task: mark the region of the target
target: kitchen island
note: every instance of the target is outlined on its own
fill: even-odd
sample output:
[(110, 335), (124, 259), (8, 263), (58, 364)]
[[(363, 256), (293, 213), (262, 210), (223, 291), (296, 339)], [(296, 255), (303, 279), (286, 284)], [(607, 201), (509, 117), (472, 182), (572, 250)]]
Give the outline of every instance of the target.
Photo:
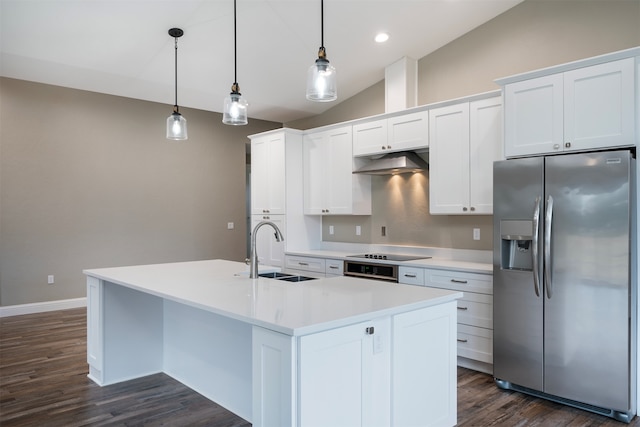
[(390, 426), (451, 426), (456, 424), (456, 299), (462, 296), (460, 292), (401, 285), (341, 276), (295, 283), (267, 278), (249, 279), (245, 264), (224, 260), (202, 261), (86, 270), (88, 319), (87, 353), (90, 379), (102, 386), (161, 372), (165, 373), (258, 426)]

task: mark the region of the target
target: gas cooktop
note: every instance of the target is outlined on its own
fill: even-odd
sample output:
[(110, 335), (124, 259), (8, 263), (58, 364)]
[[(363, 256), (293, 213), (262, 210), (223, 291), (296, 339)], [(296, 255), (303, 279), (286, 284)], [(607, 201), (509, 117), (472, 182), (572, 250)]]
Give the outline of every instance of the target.
[(358, 258), (362, 258), (376, 260), (402, 261), (407, 261), (421, 259), (428, 259), (432, 257), (428, 256), (410, 255), (389, 254), (371, 253), (366, 254), (350, 255), (348, 257)]

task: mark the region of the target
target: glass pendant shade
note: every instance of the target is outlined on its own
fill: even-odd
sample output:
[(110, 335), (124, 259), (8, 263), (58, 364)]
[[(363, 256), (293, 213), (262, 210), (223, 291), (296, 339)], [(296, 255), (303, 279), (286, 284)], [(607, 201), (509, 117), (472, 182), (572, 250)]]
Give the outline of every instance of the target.
[(306, 98), (309, 100), (319, 102), (327, 102), (337, 100), (336, 70), (327, 59), (318, 58), (308, 71), (307, 81)]
[(247, 111), (248, 104), (246, 100), (242, 98), (241, 94), (232, 92), (229, 96), (225, 98), (224, 103), (223, 116), (222, 123), (230, 125), (244, 125), (248, 124)]
[(187, 121), (179, 112), (175, 112), (167, 118), (166, 134), (166, 138), (172, 140), (184, 140), (188, 139), (187, 128)]
[(187, 121), (179, 112), (177, 95), (178, 91), (177, 86), (177, 77), (178, 63), (177, 59), (178, 39), (180, 37), (184, 34), (183, 30), (178, 28), (171, 28), (168, 32), (170, 36), (174, 38), (175, 46), (174, 65), (175, 77), (174, 81), (175, 85), (175, 102), (173, 108), (173, 113), (167, 118), (166, 131), (166, 138), (170, 140), (188, 140), (187, 129)]

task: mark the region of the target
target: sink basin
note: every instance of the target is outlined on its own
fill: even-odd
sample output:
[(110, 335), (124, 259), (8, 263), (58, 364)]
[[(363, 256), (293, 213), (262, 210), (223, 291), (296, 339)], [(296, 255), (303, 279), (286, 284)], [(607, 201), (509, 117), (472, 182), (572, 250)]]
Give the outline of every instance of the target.
[(287, 274), (279, 272), (271, 272), (267, 273), (262, 273), (258, 274), (259, 277), (272, 278), (290, 277), (291, 277), (291, 274)]
[(317, 279), (317, 278), (304, 276), (288, 274), (279, 272), (270, 272), (268, 273), (261, 273), (257, 276), (261, 277), (292, 282), (298, 282)]
[(277, 279), (279, 280), (293, 282), (299, 282), (311, 280), (315, 280), (317, 278), (312, 277), (302, 276), (286, 276), (288, 277), (284, 277)]

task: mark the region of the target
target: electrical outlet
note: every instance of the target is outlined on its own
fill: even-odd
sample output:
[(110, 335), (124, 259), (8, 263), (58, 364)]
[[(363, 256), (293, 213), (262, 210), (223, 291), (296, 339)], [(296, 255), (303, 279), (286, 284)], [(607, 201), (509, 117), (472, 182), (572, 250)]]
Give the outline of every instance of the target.
[(361, 227), (362, 226), (358, 225), (356, 227), (356, 235), (359, 236), (361, 235)]
[(228, 222), (227, 225), (227, 229), (230, 230), (234, 229), (234, 223), (232, 222)]
[(476, 240), (480, 240), (480, 229), (478, 228), (474, 228), (473, 231), (473, 239)]
[(53, 284), (55, 283), (54, 276), (55, 275), (48, 275), (47, 278), (47, 283), (49, 284)]
[(330, 235), (334, 235), (334, 227), (335, 226), (331, 225), (329, 227), (329, 233)]
[(382, 237), (386, 236), (386, 226), (382, 226), (381, 229), (381, 236), (384, 236)]

